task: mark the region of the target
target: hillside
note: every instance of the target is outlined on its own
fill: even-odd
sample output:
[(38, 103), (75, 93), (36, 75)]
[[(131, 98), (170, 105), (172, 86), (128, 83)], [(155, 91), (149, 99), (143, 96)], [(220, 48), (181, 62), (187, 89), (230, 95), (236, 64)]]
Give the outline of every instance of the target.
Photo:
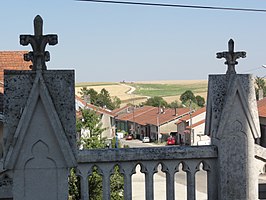
[(168, 103), (172, 102), (176, 100), (178, 101), (181, 94), (187, 90), (191, 90), (195, 95), (203, 96), (206, 101), (207, 93), (207, 80), (168, 80), (164, 81), (149, 81), (129, 82), (131, 83), (123, 82), (124, 83), (110, 82), (78, 83), (76, 85), (76, 95), (80, 96), (79, 92), (82, 87), (92, 88), (98, 92), (103, 88), (109, 91), (111, 97), (118, 96), (122, 101), (122, 106), (128, 104), (126, 103), (138, 104), (145, 101), (149, 97), (160, 96), (164, 98)]

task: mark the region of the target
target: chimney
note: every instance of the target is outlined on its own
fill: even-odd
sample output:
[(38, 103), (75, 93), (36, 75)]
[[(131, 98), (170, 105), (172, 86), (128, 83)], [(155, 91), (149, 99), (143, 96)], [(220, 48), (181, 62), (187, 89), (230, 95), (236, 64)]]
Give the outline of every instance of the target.
[(178, 115), (177, 110), (177, 108), (176, 107), (174, 108), (175, 114), (173, 115), (177, 116)]

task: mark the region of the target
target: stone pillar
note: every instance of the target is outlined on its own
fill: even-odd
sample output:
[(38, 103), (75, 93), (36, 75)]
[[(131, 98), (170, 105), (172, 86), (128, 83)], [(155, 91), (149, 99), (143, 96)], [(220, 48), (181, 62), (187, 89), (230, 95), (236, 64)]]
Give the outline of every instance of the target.
[(57, 35), (42, 35), (42, 20), (39, 15), (34, 19), (35, 35), (24, 35), (20, 36), (20, 41), (22, 45), (26, 45), (31, 44), (34, 51), (24, 55), (24, 59), (32, 62), (32, 71), (26, 71), (4, 70), (4, 114), (5, 118), (4, 133), (4, 168), (13, 173), (13, 200), (64, 200), (68, 198), (68, 176), (70, 168), (76, 166), (76, 160), (75, 156), (76, 152), (75, 107), (74, 76), (74, 70), (47, 70), (45, 63), (50, 58), (49, 52), (45, 51), (46, 44), (55, 45), (57, 42)]
[(9, 170), (13, 171), (13, 194), (15, 200), (20, 199), (26, 200), (33, 199), (47, 199), (56, 200), (67, 199), (68, 189), (68, 175), (70, 167), (76, 166), (75, 155), (75, 120), (74, 87), (74, 71), (54, 71), (45, 71), (41, 73), (33, 71), (5, 71), (5, 88), (4, 111), (6, 121), (4, 133), (4, 145), (5, 149), (4, 162), (4, 167)]
[(254, 81), (251, 75), (243, 74), (232, 74), (218, 75), (210, 75), (209, 79), (207, 105), (206, 122), (205, 133), (211, 136), (212, 144), (218, 146), (218, 166), (217, 171), (219, 183), (218, 184), (219, 198), (221, 200), (236, 199), (243, 200), (258, 199), (258, 178), (255, 163), (254, 145), (255, 139), (260, 137), (260, 131), (256, 100), (255, 96)]

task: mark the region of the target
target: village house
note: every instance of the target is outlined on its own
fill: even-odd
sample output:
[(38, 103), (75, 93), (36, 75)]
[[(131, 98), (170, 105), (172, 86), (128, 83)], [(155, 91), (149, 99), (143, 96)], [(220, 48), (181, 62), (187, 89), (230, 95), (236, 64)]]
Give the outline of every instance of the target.
[(186, 145), (193, 145), (210, 144), (210, 138), (206, 135), (204, 135), (205, 121), (206, 111), (206, 107), (203, 107), (193, 112), (189, 115), (187, 115), (181, 118), (176, 122), (177, 128), (177, 134), (176, 136), (177, 144)]
[(176, 126), (175, 124), (179, 118), (189, 114), (189, 108), (179, 108), (175, 109), (165, 108), (161, 108), (149, 106), (144, 106), (142, 107), (138, 107), (123, 114), (117, 116), (116, 119), (117, 130), (123, 130), (131, 134), (136, 138), (141, 139), (144, 137), (149, 137), (151, 141), (157, 141), (159, 137), (159, 139), (165, 139), (169, 136), (171, 132), (176, 132)]
[(258, 111), (260, 124), (261, 136), (260, 140), (256, 142), (262, 145), (260, 146), (266, 147), (266, 98), (262, 98), (261, 100), (257, 101)]
[[(97, 168), (102, 178), (102, 199), (106, 200), (111, 198), (110, 178), (117, 166), (124, 178), (123, 195), (125, 199), (133, 199), (132, 180), (132, 175), (136, 173), (136, 166), (140, 165), (141, 171), (145, 176), (145, 183), (140, 185), (140, 190), (145, 191), (145, 199), (177, 199), (176, 195), (181, 190), (176, 188), (176, 176), (179, 171), (185, 172), (186, 187), (186, 195), (183, 199), (198, 199), (198, 172), (204, 170), (207, 175), (206, 181), (207, 187), (205, 199), (239, 199), (243, 200), (265, 198), (259, 197), (258, 182), (258, 177), (261, 166), (265, 165), (266, 149), (253, 142), (260, 137), (260, 128), (252, 76), (247, 74), (236, 74), (235, 67), (237, 58), (246, 56), (246, 52), (234, 52), (234, 43), (232, 39), (228, 42), (228, 52), (217, 53), (217, 58), (226, 58), (226, 63), (228, 67), (226, 74), (210, 75), (209, 80), (205, 133), (210, 134), (212, 145), (203, 146), (134, 148), (110, 149), (77, 150), (75, 126), (76, 115), (75, 108), (74, 70), (47, 70), (45, 63), (48, 53), (40, 47), (44, 44), (54, 45), (58, 43), (56, 34), (42, 35), (42, 19), (39, 15), (34, 18), (35, 30), (35, 35), (21, 35), (20, 44), (25, 45), (38, 45), (33, 50), (31, 59), (34, 61), (32, 71), (18, 72), (11, 70), (5, 72), (5, 94), (4, 98), (5, 132), (5, 139), (3, 163), (0, 176), (0, 199), (29, 200), (63, 200), (68, 199), (69, 189), (69, 170), (74, 167), (79, 177), (80, 193), (81, 199), (91, 199), (93, 194), (88, 186), (90, 177)], [(192, 113), (184, 109), (171, 110), (149, 107), (142, 116), (133, 109), (133, 121), (135, 126), (140, 121), (145, 121), (147, 125), (157, 125), (158, 136), (163, 130), (163, 125), (171, 121), (175, 124), (179, 118)], [(154, 176), (158, 171), (159, 165), (165, 174), (165, 180), (164, 184), (165, 191), (160, 192), (164, 197), (155, 194), (154, 188), (155, 184)]]
[[(98, 107), (87, 103), (79, 97), (77, 96), (75, 96), (75, 104), (77, 118), (81, 118), (82, 117), (80, 111), (80, 109), (84, 109), (84, 108), (93, 110), (99, 115), (101, 119), (102, 127), (107, 129), (102, 133), (102, 135), (101, 136), (109, 139), (113, 138), (115, 135), (115, 122), (113, 113), (110, 110)], [(82, 130), (81, 136), (83, 134), (89, 134), (88, 131), (89, 130)]]

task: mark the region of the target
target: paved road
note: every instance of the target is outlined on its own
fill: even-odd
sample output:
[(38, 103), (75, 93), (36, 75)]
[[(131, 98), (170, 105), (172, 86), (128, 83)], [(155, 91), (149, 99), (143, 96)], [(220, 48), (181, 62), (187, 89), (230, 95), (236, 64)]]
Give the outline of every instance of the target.
[(164, 144), (160, 144), (160, 145), (152, 143), (144, 143), (141, 141), (137, 139), (131, 140), (120, 139), (121, 144), (123, 145), (127, 145), (132, 148), (147, 147), (153, 147), (164, 146)]
[[(133, 191), (133, 200), (140, 200), (145, 199), (145, 179), (144, 175), (140, 171), (140, 167), (138, 166), (136, 170), (137, 173), (132, 177), (133, 185), (132, 187)], [(166, 199), (166, 182), (165, 173), (159, 170), (154, 176), (154, 191), (155, 199), (159, 200), (163, 200)], [(207, 189), (206, 191), (207, 185), (207, 173), (203, 171), (200, 171), (196, 173), (197, 200), (203, 200), (207, 199)], [(180, 172), (176, 173), (175, 178), (176, 199), (187, 199), (186, 196), (186, 173), (182, 171), (180, 167)], [(122, 139), (120, 140), (122, 145), (130, 145), (128, 146), (132, 148), (145, 147), (149, 147), (164, 146), (163, 144), (159, 145), (152, 143), (143, 143), (139, 140), (126, 140)]]

